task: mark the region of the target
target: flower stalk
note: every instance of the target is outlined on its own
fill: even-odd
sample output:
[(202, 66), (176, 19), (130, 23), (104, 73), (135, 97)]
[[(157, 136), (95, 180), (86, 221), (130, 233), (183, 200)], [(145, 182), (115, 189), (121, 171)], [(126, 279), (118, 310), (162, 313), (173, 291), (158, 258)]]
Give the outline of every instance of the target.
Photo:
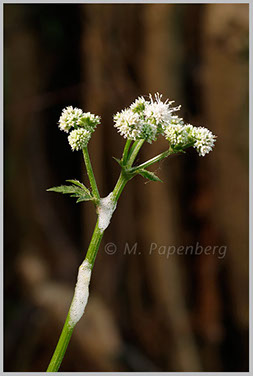
[(129, 167), (131, 167), (137, 156), (139, 152), (145, 141), (146, 140), (140, 140), (136, 142), (137, 143), (133, 145), (133, 150), (132, 148), (131, 153), (129, 157), (128, 163), (127, 163)]
[(97, 203), (99, 201), (100, 197), (94, 174), (90, 159), (88, 150), (87, 146), (82, 149), (82, 151), (84, 160), (87, 172), (92, 190), (93, 196), (97, 199)]

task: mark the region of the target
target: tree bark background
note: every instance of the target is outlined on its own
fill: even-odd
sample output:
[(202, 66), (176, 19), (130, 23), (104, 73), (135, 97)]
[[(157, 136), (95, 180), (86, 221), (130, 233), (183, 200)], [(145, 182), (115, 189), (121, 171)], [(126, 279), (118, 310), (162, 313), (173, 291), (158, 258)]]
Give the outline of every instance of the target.
[[(92, 276), (90, 299), (84, 316), (76, 328), (60, 371), (217, 371), (248, 371), (248, 134), (248, 6), (241, 4), (150, 4), (22, 5), (4, 5), (5, 39), (5, 245), (4, 253), (5, 285), (5, 371), (45, 371), (61, 330), (73, 292), (77, 269), (85, 254), (95, 221), (95, 214), (91, 204), (75, 205), (72, 199), (46, 193), (46, 188), (61, 184), (68, 178), (86, 179), (80, 153), (72, 153), (63, 134), (56, 125), (62, 108), (71, 104), (102, 116), (102, 125), (98, 127), (89, 145), (90, 153), (101, 194), (105, 196), (111, 191), (119, 173), (119, 167), (112, 158), (120, 156), (124, 142), (112, 125), (112, 114), (129, 105), (137, 96), (158, 92), (182, 105), (181, 115), (190, 123), (207, 126), (218, 136), (214, 152), (202, 159), (192, 150), (185, 155), (173, 157), (154, 167), (164, 183), (147, 183), (140, 176), (130, 182), (123, 193), (111, 223), (103, 239)], [(226, 246), (226, 255), (167, 255), (162, 250), (170, 246), (197, 245)], [(167, 142), (160, 140), (153, 144), (144, 146), (138, 159), (143, 161), (165, 149)], [(105, 245), (112, 241), (118, 249), (114, 256), (105, 253)], [(128, 254), (124, 251), (126, 242), (131, 249), (137, 242), (137, 253)], [(150, 254), (151, 244), (157, 244), (157, 248)]]

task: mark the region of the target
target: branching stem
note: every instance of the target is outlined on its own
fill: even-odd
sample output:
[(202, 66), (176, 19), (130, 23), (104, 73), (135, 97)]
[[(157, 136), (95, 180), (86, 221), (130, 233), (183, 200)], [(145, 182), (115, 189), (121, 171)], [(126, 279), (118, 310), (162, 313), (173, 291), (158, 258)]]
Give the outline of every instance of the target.
[[(47, 370), (47, 372), (57, 372), (61, 364), (70, 340), (75, 325), (70, 325), (70, 318), (69, 311), (62, 331), (55, 350)], [(93, 268), (98, 250), (104, 233), (104, 231), (101, 231), (98, 225), (98, 220), (97, 220), (87, 253), (85, 259), (91, 266)], [(100, 198), (98, 190), (92, 168), (87, 148), (83, 148), (83, 154), (90, 182), (92, 189), (93, 195), (99, 200)], [(113, 191), (113, 195), (115, 202), (117, 202), (125, 186), (129, 179), (129, 177), (122, 171), (117, 182)], [(143, 143), (138, 142), (131, 156), (131, 163), (135, 162), (134, 161), (134, 155), (137, 156), (139, 150)], [(122, 160), (127, 160), (128, 152), (131, 142), (127, 141), (125, 147), (122, 158)]]

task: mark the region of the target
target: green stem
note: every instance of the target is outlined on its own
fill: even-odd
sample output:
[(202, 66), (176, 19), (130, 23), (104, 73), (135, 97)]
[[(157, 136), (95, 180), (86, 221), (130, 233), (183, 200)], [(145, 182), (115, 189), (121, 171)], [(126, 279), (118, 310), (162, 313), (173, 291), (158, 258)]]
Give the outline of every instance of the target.
[[(173, 149), (170, 147), (169, 149), (162, 153), (139, 165), (129, 169), (129, 171), (130, 173), (135, 171), (141, 169), (145, 168), (169, 156), (177, 153), (184, 152), (184, 150), (177, 150)], [(184, 149), (186, 149), (193, 146), (193, 144), (192, 142), (184, 146)]]
[(134, 141), (132, 145), (128, 155), (128, 159), (131, 157), (132, 153), (139, 141), (139, 140), (135, 141)]
[(122, 171), (117, 182), (113, 191), (113, 195), (115, 200), (115, 202), (117, 202), (125, 186), (129, 179), (130, 178), (127, 178), (123, 171)]
[(82, 149), (84, 160), (86, 166), (87, 172), (91, 186), (94, 197), (98, 200), (100, 199), (100, 197), (96, 182), (92, 167), (87, 147), (86, 147)]
[(85, 260), (89, 262), (90, 265), (91, 263), (91, 268), (93, 268), (95, 261), (96, 256), (102, 239), (103, 235), (104, 232), (101, 232), (98, 225), (98, 220), (97, 220), (92, 237), (86, 254)]
[[(69, 310), (62, 332), (59, 339), (55, 350), (48, 367), (47, 372), (57, 372), (61, 364), (67, 348), (75, 325), (69, 325), (70, 317), (70, 310)], [(101, 232), (98, 226), (98, 221), (97, 221), (90, 243), (86, 256), (85, 260), (91, 264), (91, 268), (93, 268), (97, 252), (103, 236), (103, 232)]]
[(127, 160), (128, 156), (128, 151), (132, 142), (132, 140), (127, 140), (124, 148), (122, 159), (123, 164), (125, 164)]
[(69, 315), (68, 315), (63, 328), (53, 356), (47, 369), (47, 372), (57, 372), (61, 364), (62, 360), (64, 356), (70, 340), (74, 327), (70, 327), (69, 322)]
[[(64, 326), (55, 350), (47, 370), (47, 372), (57, 372), (61, 364), (73, 332), (74, 326), (70, 324), (70, 315), (68, 314)], [(126, 162), (131, 172), (141, 168), (144, 168), (176, 152), (170, 149), (161, 154), (138, 166), (133, 168), (130, 168), (134, 162), (137, 155), (144, 142), (144, 140), (137, 141), (133, 144), (129, 154), (128, 153), (131, 144), (131, 140), (127, 140), (123, 153), (122, 160)], [(104, 233), (99, 227), (99, 218), (96, 223), (95, 227), (85, 259), (91, 266), (93, 268), (98, 250)], [(92, 168), (87, 148), (83, 148), (83, 154), (93, 194), (99, 201), (100, 199), (99, 194)], [(113, 199), (117, 202), (126, 184), (133, 176), (128, 175), (123, 168), (113, 191)]]
[(133, 172), (137, 170), (145, 168), (169, 156), (170, 155), (177, 153), (179, 151), (175, 151), (172, 149), (168, 149), (168, 150), (145, 162), (137, 166), (130, 169), (130, 172)]
[[(67, 348), (73, 331), (74, 327), (73, 325), (69, 325), (70, 318), (69, 317), (69, 311), (61, 334), (55, 350), (47, 370), (47, 372), (57, 372), (61, 364)], [(91, 264), (91, 268), (93, 268), (98, 250), (103, 236), (104, 232), (99, 229), (99, 224), (98, 219), (95, 227), (86, 256), (85, 260)], [(124, 187), (129, 179), (122, 173), (121, 173), (113, 191), (113, 195), (115, 202), (117, 202), (121, 194)]]
[[(70, 340), (75, 325), (70, 325), (70, 311), (69, 311), (61, 334), (55, 350), (47, 370), (47, 372), (57, 372), (61, 364)], [(132, 168), (131, 167), (140, 149), (144, 142), (144, 140), (135, 141), (128, 155), (128, 152), (132, 141), (127, 140), (123, 153), (122, 160), (127, 163), (128, 168), (130, 168), (129, 173), (138, 170), (136, 169), (144, 168), (176, 152), (170, 149), (136, 167)], [(98, 250), (104, 233), (99, 227), (99, 218), (96, 223), (92, 237), (87, 252), (85, 260), (91, 265), (91, 268), (93, 268)], [(83, 154), (93, 194), (99, 202), (100, 199), (99, 194), (92, 168), (87, 148), (83, 148)], [(113, 199), (117, 202), (126, 184), (133, 176), (133, 174), (129, 174), (122, 169), (121, 173), (113, 191)]]
[(130, 154), (128, 162), (128, 166), (131, 167), (134, 161), (137, 156), (140, 149), (144, 143), (145, 141), (146, 140), (142, 139), (138, 141), (137, 141), (134, 143), (130, 152)]

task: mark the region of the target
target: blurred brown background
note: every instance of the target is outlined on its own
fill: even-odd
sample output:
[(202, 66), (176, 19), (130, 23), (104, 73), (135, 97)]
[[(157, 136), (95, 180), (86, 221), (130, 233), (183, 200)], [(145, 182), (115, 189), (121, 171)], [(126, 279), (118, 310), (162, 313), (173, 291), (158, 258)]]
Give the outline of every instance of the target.
[[(248, 56), (248, 5), (237, 4), (175, 5), (171, 4), (77, 5), (10, 5), (4, 5), (5, 39), (5, 315), (5, 371), (45, 371), (64, 323), (76, 280), (77, 268), (85, 256), (95, 221), (94, 209), (90, 203), (76, 205), (73, 198), (46, 192), (46, 188), (64, 183), (69, 178), (86, 179), (80, 153), (70, 151), (65, 134), (56, 127), (63, 106), (72, 105), (102, 116), (102, 124), (95, 133), (89, 147), (101, 194), (106, 196), (113, 188), (120, 168), (111, 157), (120, 157), (124, 142), (112, 125), (112, 114), (127, 106), (138, 96), (158, 92), (182, 105), (181, 115), (192, 124), (205, 126), (218, 136), (214, 151), (202, 159), (194, 150), (168, 159), (154, 168), (165, 183), (147, 183), (141, 176), (128, 183), (99, 251), (92, 278), (90, 299), (84, 316), (77, 326), (60, 371), (248, 371)], [(200, 245), (227, 246), (226, 256), (220, 259), (217, 255), (159, 255), (156, 251), (149, 255), (150, 243), (156, 243), (160, 246), (195, 245), (197, 241)], [(144, 146), (138, 160), (143, 161), (166, 148), (166, 143), (161, 140), (153, 144)], [(138, 242), (138, 254), (123, 255), (126, 241), (131, 246)], [(107, 242), (114, 242), (119, 250), (112, 256), (105, 253), (104, 247)]]

